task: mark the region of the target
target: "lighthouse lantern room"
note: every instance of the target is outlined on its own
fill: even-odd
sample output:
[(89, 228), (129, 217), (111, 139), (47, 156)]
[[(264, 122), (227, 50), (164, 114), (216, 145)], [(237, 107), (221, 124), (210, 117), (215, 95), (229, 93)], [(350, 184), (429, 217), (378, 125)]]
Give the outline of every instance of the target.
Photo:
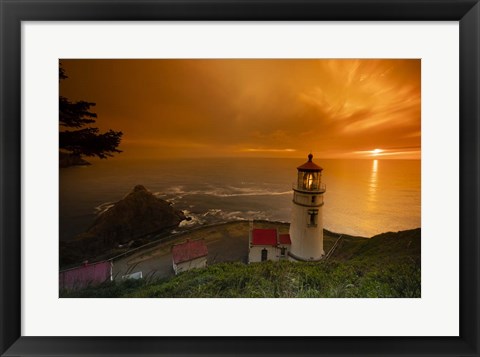
[(293, 260), (308, 261), (317, 261), (321, 259), (324, 254), (323, 245), (323, 220), (322, 209), (324, 204), (323, 199), (323, 195), (326, 190), (325, 184), (321, 183), (321, 174), (323, 169), (312, 161), (313, 155), (309, 153), (307, 162), (297, 168), (298, 172), (297, 182), (293, 186), (293, 190), (292, 217), (290, 227), (291, 249), (289, 254)]

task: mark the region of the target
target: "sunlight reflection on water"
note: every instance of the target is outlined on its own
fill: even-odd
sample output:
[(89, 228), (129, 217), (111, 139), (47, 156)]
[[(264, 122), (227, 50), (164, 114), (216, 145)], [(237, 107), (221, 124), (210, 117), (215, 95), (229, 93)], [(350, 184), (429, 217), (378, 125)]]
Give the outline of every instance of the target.
[(369, 204), (368, 206), (369, 210), (373, 210), (377, 200), (376, 201), (377, 183), (378, 185), (377, 178), (378, 164), (378, 160), (374, 159), (376, 160), (373, 160), (372, 169), (369, 182), (368, 199)]
[[(122, 198), (137, 184), (142, 184), (160, 197), (173, 203), (176, 209), (187, 210), (205, 224), (234, 219), (262, 219), (290, 221), (292, 196), (291, 183), (296, 178), (296, 167), (303, 163), (304, 159), (207, 159), (201, 160), (186, 159), (182, 160), (154, 160), (129, 162), (118, 160), (106, 160), (85, 168), (69, 168), (60, 171), (60, 239), (70, 239), (90, 226), (99, 210)], [(420, 227), (421, 162), (417, 160), (322, 160), (317, 161), (323, 168), (322, 181), (327, 187), (323, 212), (325, 228), (337, 232), (368, 237), (387, 231), (395, 231)]]

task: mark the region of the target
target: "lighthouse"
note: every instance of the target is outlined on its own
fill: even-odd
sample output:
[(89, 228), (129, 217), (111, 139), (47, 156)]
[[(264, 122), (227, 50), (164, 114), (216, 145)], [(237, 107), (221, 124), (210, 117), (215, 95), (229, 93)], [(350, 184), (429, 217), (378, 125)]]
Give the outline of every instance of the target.
[(309, 153), (307, 162), (297, 168), (298, 174), (296, 183), (294, 183), (293, 188), (292, 215), (289, 233), (290, 233), (291, 247), (289, 255), (292, 260), (305, 261), (317, 261), (321, 259), (324, 254), (323, 245), (323, 219), (322, 210), (324, 203), (323, 196), (326, 190), (325, 186), (321, 181), (321, 174), (323, 169), (312, 161), (313, 155)]

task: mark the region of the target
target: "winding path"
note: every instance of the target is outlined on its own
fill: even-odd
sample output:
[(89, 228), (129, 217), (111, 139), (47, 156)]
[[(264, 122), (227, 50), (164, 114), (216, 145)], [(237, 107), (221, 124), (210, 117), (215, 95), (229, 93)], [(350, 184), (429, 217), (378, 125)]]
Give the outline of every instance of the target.
[[(248, 234), (250, 226), (248, 221), (236, 221), (199, 228), (186, 232), (180, 233), (173, 239), (146, 247), (126, 256), (114, 260), (113, 269), (113, 275), (114, 279), (122, 279), (123, 275), (141, 272), (144, 280), (152, 277), (159, 278), (168, 277), (174, 275), (172, 264), (171, 247), (175, 244), (185, 241), (187, 239), (193, 240), (204, 239), (208, 248), (207, 264), (214, 264), (220, 262), (238, 261), (247, 262), (248, 252)], [(281, 233), (288, 233), (288, 224), (284, 223), (268, 222), (263, 221), (254, 223), (255, 228), (278, 228)]]

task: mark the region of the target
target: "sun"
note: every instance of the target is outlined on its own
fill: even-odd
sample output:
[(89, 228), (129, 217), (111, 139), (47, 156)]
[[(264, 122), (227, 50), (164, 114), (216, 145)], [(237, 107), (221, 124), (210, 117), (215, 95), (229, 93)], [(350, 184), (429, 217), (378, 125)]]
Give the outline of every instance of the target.
[(371, 152), (373, 156), (377, 156), (384, 151), (381, 149), (375, 148), (377, 149), (372, 150)]

